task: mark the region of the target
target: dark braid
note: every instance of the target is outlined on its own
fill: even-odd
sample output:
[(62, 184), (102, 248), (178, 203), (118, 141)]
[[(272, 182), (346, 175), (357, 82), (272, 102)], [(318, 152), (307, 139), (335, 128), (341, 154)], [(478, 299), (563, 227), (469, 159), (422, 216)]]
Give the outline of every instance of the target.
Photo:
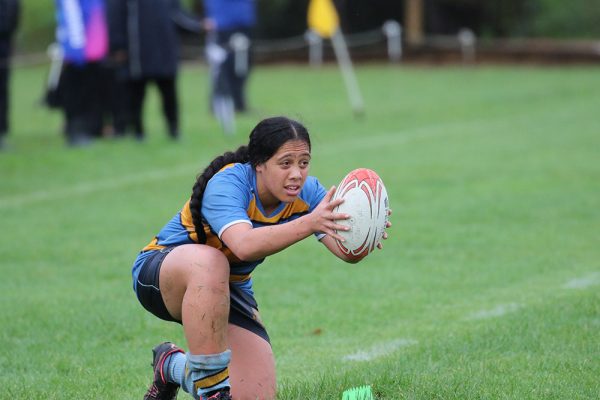
[(195, 230), (197, 234), (199, 243), (206, 243), (206, 236), (202, 222), (201, 211), (203, 194), (209, 180), (226, 165), (232, 163), (244, 163), (249, 161), (248, 146), (241, 146), (234, 152), (227, 152), (222, 155), (215, 158), (209, 165), (197, 178), (196, 182), (193, 187), (192, 194), (190, 200), (190, 209)]

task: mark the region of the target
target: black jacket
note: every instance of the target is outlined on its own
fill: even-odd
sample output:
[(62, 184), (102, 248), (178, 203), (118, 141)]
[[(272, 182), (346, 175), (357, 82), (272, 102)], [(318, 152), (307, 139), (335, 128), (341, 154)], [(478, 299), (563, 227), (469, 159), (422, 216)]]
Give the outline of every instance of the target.
[(11, 54), (11, 47), (12, 36), (18, 26), (20, 14), (20, 4), (19, 0), (0, 0), (0, 68), (5, 69), (8, 65), (8, 60)]
[(5, 38), (9, 37), (13, 34), (17, 27), (19, 22), (20, 12), (20, 0), (0, 0), (0, 37)]
[(181, 10), (179, 0), (107, 0), (110, 47), (112, 52), (124, 49), (127, 53), (130, 78), (149, 78), (172, 77), (176, 75), (179, 58), (179, 41), (177, 26), (183, 24), (184, 28), (200, 32), (200, 22), (189, 17)]

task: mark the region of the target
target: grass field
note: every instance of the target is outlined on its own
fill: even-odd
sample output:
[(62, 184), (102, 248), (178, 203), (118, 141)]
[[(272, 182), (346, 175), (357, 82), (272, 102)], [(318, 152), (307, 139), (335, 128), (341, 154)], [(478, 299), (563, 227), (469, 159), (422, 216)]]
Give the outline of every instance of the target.
[(356, 69), (368, 111), (364, 119), (353, 119), (340, 77), (334, 66), (315, 71), (302, 66), (258, 66), (249, 87), (254, 112), (237, 120), (238, 135), (225, 138), (207, 111), (207, 71), (200, 65), (185, 66), (180, 77), (183, 137), (178, 144), (167, 140), (154, 91), (145, 109), (149, 127), (147, 142), (103, 140), (86, 149), (66, 149), (60, 132), (61, 116), (38, 106), (45, 68), (16, 68), (13, 77), (13, 127), (9, 151), (0, 154), (0, 343), (0, 399), (141, 399), (151, 376), (150, 349), (161, 340), (184, 342), (180, 327), (157, 320), (140, 307), (131, 289), (130, 266), (138, 251), (186, 201), (197, 173), (216, 155), (245, 143), (249, 131), (261, 117), (283, 113), (305, 122), (314, 140), (312, 171), (326, 186), (336, 184), (348, 170), (362, 166), (376, 170), (385, 181), (394, 212), (386, 248), (354, 266), (336, 260), (311, 238), (269, 259), (254, 273), (257, 296), (276, 354), (281, 399), (340, 399), (344, 389), (370, 384), (377, 399), (598, 399), (600, 392), (600, 74), (597, 67), (445, 67), (362, 65)]

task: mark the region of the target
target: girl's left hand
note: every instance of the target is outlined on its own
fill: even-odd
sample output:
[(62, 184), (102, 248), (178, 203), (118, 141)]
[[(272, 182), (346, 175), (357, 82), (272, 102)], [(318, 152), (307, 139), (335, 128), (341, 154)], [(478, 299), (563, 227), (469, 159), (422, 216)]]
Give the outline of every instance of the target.
[[(385, 240), (388, 238), (388, 235), (386, 231), (385, 230), (382, 236), (382, 239)], [(392, 224), (388, 219), (386, 222), (386, 229), (392, 226)], [(383, 248), (383, 245), (380, 241), (377, 245), (378, 250)], [(388, 210), (388, 218), (392, 213), (392, 209)]]

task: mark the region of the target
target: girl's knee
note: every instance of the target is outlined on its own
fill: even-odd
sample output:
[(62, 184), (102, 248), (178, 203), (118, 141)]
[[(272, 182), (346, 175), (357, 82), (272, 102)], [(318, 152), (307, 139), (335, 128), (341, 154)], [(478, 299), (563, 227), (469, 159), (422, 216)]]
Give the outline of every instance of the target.
[(195, 278), (208, 283), (216, 284), (217, 286), (228, 285), (229, 281), (230, 269), (229, 262), (223, 253), (213, 248), (205, 247), (204, 250), (193, 263), (192, 271)]

